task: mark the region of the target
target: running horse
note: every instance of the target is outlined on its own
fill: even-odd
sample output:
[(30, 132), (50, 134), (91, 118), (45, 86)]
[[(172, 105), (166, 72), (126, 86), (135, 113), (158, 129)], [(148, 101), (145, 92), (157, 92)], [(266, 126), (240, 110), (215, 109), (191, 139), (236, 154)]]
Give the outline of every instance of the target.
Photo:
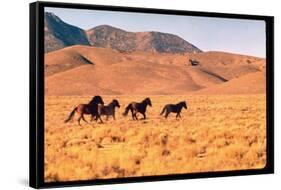
[(137, 115), (137, 113), (141, 113), (143, 115), (143, 119), (146, 119), (146, 115), (145, 113), (148, 105), (151, 106), (152, 106), (152, 104), (150, 98), (145, 98), (142, 102), (138, 103), (139, 102), (132, 102), (125, 108), (125, 112), (122, 114), (125, 116), (127, 116), (128, 112), (131, 111), (133, 120), (138, 120)]
[[(114, 120), (116, 119), (115, 116), (115, 109), (116, 107), (120, 108), (120, 105), (118, 101), (119, 100), (113, 99), (112, 102), (105, 106), (106, 105), (99, 104), (98, 107), (96, 118), (95, 120), (97, 121), (99, 118), (102, 124), (103, 122), (101, 118), (102, 115), (106, 115), (106, 120), (108, 120), (109, 116), (112, 116)], [(91, 119), (92, 122), (93, 118), (93, 116)]]
[(177, 113), (176, 116), (176, 118), (180, 117), (181, 119), (181, 115), (180, 115), (182, 108), (188, 109), (187, 108), (187, 106), (185, 101), (181, 101), (183, 102), (179, 102), (178, 104), (169, 104), (165, 105), (161, 113), (159, 114), (162, 115), (165, 113), (165, 117), (166, 119), (171, 112), (176, 113)]
[(84, 115), (85, 114), (87, 114), (93, 116), (91, 117), (96, 117), (98, 114), (98, 106), (99, 104), (103, 105), (104, 104), (103, 100), (101, 96), (94, 96), (91, 101), (87, 104), (80, 104), (74, 108), (72, 112), (71, 112), (69, 116), (65, 121), (65, 123), (69, 122), (73, 118), (75, 113), (77, 112), (79, 117), (78, 118), (78, 124), (81, 125), (80, 122), (82, 118), (85, 122), (89, 123), (85, 120)]

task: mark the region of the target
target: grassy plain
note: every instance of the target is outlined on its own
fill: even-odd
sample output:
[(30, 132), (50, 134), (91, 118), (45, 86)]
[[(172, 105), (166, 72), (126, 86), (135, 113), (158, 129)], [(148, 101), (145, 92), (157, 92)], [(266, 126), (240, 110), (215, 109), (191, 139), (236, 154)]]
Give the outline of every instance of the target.
[[(89, 124), (82, 122), (82, 126), (77, 125), (77, 116), (72, 122), (64, 124), (64, 121), (75, 106), (81, 103), (86, 103), (92, 98), (88, 96), (46, 96), (45, 103), (45, 182), (94, 179), (139, 176), (160, 175), (180, 173), (185, 173), (263, 168), (266, 163), (266, 128), (265, 95), (194, 95), (150, 96), (152, 103), (152, 107), (148, 107), (147, 114), (147, 120), (133, 121), (130, 114), (125, 118), (122, 114), (126, 105), (132, 101), (140, 101), (146, 97), (134, 95), (127, 96), (102, 96), (107, 104), (114, 98), (119, 100), (121, 108), (117, 109), (116, 122), (111, 118), (103, 124), (93, 122)], [(176, 103), (186, 99), (188, 106), (188, 110), (183, 109), (181, 119), (177, 119), (171, 114), (167, 120), (159, 115), (164, 105), (168, 103)], [(89, 117), (85, 117), (89, 121)]]

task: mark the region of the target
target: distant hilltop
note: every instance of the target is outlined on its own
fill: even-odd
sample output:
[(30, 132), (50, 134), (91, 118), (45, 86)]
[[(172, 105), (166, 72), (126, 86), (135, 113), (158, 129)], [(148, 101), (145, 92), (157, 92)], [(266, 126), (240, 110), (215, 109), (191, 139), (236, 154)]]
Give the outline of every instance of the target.
[(122, 52), (143, 51), (148, 52), (171, 53), (200, 53), (203, 51), (176, 35), (172, 34), (159, 32), (155, 31), (143, 32), (130, 32), (117, 28), (107, 25), (101, 25), (93, 28), (89, 30), (84, 30), (77, 27), (64, 22), (59, 17), (52, 13), (46, 11), (44, 20), (45, 26), (45, 52), (49, 52), (73, 45), (85, 45), (97, 47), (110, 48)]

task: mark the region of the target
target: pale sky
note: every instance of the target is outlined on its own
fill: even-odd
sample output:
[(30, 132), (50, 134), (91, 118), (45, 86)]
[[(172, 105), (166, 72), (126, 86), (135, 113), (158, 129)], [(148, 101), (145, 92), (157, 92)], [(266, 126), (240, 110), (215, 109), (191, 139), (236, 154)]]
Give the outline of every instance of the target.
[(191, 16), (168, 15), (158, 14), (137, 13), (110, 11), (103, 11), (79, 9), (57, 8), (45, 8), (45, 12), (51, 12), (58, 16), (65, 22), (85, 30), (90, 29), (99, 25), (110, 25), (124, 30), (133, 32), (156, 31), (178, 35), (180, 37), (191, 43), (203, 51), (221, 51), (249, 55), (256, 56), (265, 58), (266, 52), (266, 39), (265, 22), (260, 20), (232, 19)]

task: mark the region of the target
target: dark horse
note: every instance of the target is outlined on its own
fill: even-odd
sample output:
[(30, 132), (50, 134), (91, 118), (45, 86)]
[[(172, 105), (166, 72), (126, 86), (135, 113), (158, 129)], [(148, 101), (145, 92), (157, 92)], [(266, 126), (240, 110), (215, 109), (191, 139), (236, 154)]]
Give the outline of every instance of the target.
[(138, 103), (136, 102), (132, 102), (125, 108), (125, 112), (122, 114), (125, 116), (127, 115), (129, 111), (131, 111), (133, 120), (138, 120), (137, 115), (138, 112), (142, 114), (143, 115), (143, 119), (146, 119), (146, 114), (145, 114), (147, 106), (147, 105), (152, 106), (150, 98), (147, 98), (142, 101), (143, 102)]
[[(108, 120), (109, 116), (112, 116), (115, 121), (115, 109), (116, 107), (120, 108), (120, 105), (118, 101), (119, 100), (113, 99), (113, 101), (109, 104), (107, 106), (100, 104), (98, 106), (98, 111), (97, 109), (98, 114), (96, 116), (96, 120), (99, 119), (103, 124), (103, 121), (102, 121), (100, 116), (103, 115), (107, 115), (106, 120)], [(93, 117), (92, 118), (93, 120)]]
[(77, 112), (79, 116), (78, 120), (78, 124), (81, 125), (80, 122), (81, 118), (82, 119), (86, 122), (87, 122), (84, 117), (84, 114), (89, 114), (93, 117), (97, 116), (98, 114), (98, 105), (101, 104), (103, 105), (104, 103), (102, 98), (100, 97), (102, 96), (94, 96), (91, 101), (87, 104), (80, 104), (76, 107), (73, 110), (70, 114), (68, 118), (68, 119), (65, 120), (65, 123), (70, 121), (73, 117), (75, 113), (76, 112)]
[(185, 101), (181, 101), (183, 102), (179, 102), (178, 104), (169, 104), (165, 105), (161, 113), (159, 114), (161, 115), (165, 113), (165, 118), (167, 118), (170, 113), (173, 112), (173, 113), (177, 113), (176, 118), (181, 117), (181, 115), (180, 114), (183, 107), (186, 109), (187, 109), (187, 106)]

